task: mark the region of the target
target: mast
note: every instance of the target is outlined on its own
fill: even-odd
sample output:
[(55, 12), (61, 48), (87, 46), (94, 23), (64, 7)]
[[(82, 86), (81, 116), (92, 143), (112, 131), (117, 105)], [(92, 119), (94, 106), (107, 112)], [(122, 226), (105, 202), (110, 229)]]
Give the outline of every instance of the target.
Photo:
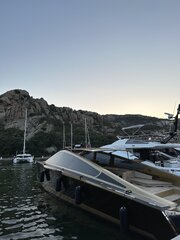
[(65, 132), (65, 125), (63, 121), (63, 149), (65, 149), (66, 145)]
[(86, 118), (85, 119), (85, 148), (91, 147), (90, 139), (89, 135), (89, 131), (88, 130)]
[(85, 120), (85, 148), (87, 148), (87, 126), (86, 117)]
[(72, 123), (70, 123), (71, 131), (71, 142), (70, 140), (71, 144), (71, 151), (73, 147), (73, 128)]
[(27, 107), (25, 110), (25, 119), (24, 132), (24, 139), (23, 150), (23, 154), (25, 154), (26, 148), (26, 135), (27, 121)]

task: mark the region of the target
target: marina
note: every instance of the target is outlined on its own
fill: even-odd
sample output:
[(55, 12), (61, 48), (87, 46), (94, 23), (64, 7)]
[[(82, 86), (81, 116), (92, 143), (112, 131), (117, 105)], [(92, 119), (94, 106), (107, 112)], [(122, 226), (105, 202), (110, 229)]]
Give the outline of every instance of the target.
[(96, 1), (60, 1), (56, 0), (34, 1), (14, 1), (0, 0), (1, 31), (0, 46), (1, 46), (0, 65), (1, 88), (0, 95), (0, 240), (180, 240), (180, 96), (179, 92), (180, 34), (180, 0), (170, 1), (125, 1), (121, 0), (109, 1), (100, 0)]
[[(180, 235), (180, 178), (179, 174), (180, 168), (179, 144), (168, 143), (177, 133), (178, 116), (180, 109), (179, 104), (172, 129), (162, 141), (144, 141), (140, 139), (120, 138), (111, 144), (106, 145), (92, 149), (86, 119), (85, 117), (85, 144), (73, 144), (73, 127), (71, 122), (70, 127), (71, 137), (70, 146), (66, 145), (65, 125), (63, 122), (63, 149), (49, 156), (34, 157), (26, 152), (26, 140), (27, 108), (25, 112), (24, 135), (23, 154), (16, 154), (15, 158), (1, 158), (2, 186), (1, 210), (2, 218), (0, 229), (1, 239), (46, 239), (50, 237), (56, 239), (89, 239), (78, 230), (74, 233), (74, 229), (79, 223), (82, 230), (81, 223), (86, 229), (85, 233), (93, 239), (111, 239), (112, 233), (115, 239), (133, 239), (170, 240)], [(62, 217), (70, 218), (71, 227), (67, 237), (62, 231), (64, 224)], [(8, 184), (5, 188), (3, 183)], [(95, 229), (91, 229), (93, 224)], [(7, 175), (3, 174), (9, 171)], [(101, 232), (97, 237), (97, 233)]]

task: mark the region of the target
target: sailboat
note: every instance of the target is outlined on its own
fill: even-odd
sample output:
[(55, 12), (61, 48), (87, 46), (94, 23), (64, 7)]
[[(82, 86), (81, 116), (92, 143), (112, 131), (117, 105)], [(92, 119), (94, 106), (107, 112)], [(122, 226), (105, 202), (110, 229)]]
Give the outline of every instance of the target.
[(27, 108), (25, 111), (25, 119), (24, 134), (23, 150), (23, 153), (19, 154), (17, 154), (13, 160), (13, 163), (30, 163), (34, 161), (34, 156), (30, 155), (32, 154), (26, 153), (26, 136), (27, 120)]

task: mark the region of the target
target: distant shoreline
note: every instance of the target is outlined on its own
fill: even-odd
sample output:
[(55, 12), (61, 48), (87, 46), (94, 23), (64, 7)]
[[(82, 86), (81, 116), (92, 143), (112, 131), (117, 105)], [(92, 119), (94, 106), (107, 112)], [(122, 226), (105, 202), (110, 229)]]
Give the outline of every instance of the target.
[[(0, 157), (0, 161), (12, 161), (13, 159), (13, 157), (2, 157), (1, 159)], [(35, 157), (34, 160), (46, 160), (50, 157)]]
[(7, 161), (13, 160), (13, 157), (2, 157), (1, 159), (0, 157), (0, 161), (4, 161), (9, 160)]

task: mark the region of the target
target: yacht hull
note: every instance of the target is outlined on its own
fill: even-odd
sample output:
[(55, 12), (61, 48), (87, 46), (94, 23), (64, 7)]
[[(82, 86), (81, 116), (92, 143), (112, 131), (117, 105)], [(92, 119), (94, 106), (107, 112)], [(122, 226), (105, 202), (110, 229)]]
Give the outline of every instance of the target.
[(122, 232), (127, 232), (128, 230), (132, 230), (137, 232), (151, 239), (164, 240), (169, 240), (176, 236), (180, 233), (180, 228), (179, 233), (169, 218), (165, 214), (164, 210), (161, 209), (150, 204), (145, 204), (141, 202), (141, 200), (134, 199), (129, 193), (123, 194), (118, 193), (112, 189), (106, 189), (102, 186), (97, 186), (93, 182), (83, 181), (80, 175), (78, 179), (71, 176), (64, 175), (61, 171), (44, 167), (44, 163), (43, 165), (42, 162), (37, 162), (38, 178), (42, 185), (44, 189), (58, 198), (62, 199), (70, 203), (107, 220), (119, 225)]

